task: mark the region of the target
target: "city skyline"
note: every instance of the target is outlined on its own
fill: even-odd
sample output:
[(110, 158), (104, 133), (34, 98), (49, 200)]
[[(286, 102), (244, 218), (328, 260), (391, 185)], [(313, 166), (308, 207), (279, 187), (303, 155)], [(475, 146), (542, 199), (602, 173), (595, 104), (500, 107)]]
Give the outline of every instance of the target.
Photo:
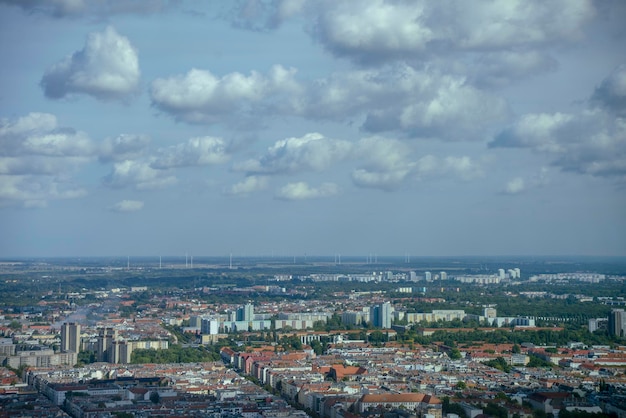
[(618, 1), (569, 0), (551, 1), (442, 2), (438, 3), (373, 0), (357, 3), (301, 0), (250, 0), (231, 2), (68, 0), (19, 2), (0, 0), (0, 49), (4, 62), (0, 75), (0, 258), (88, 256), (191, 256), (223, 255), (246, 256), (362, 255), (449, 256), (569, 255), (626, 256), (626, 57), (624, 53), (626, 5)]

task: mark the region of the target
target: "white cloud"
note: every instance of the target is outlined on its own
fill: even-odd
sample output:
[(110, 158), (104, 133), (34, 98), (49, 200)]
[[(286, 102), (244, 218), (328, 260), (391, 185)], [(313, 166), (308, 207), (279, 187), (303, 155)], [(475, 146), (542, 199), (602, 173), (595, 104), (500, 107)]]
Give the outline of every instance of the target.
[(87, 194), (86, 190), (69, 183), (47, 176), (23, 175), (8, 175), (0, 174), (0, 206), (11, 206), (19, 204), (29, 208), (45, 207), (48, 200), (65, 199), (70, 199), (82, 197)]
[(359, 187), (376, 188), (389, 191), (398, 188), (413, 171), (415, 167), (415, 162), (411, 160), (411, 149), (407, 144), (398, 140), (380, 137), (368, 137), (357, 142), (353, 156), (361, 162), (360, 168), (354, 169), (351, 176), (353, 183)]
[(89, 34), (84, 48), (67, 57), (47, 70), (41, 80), (41, 84), (47, 97), (57, 99), (73, 94), (86, 94), (102, 100), (113, 99), (124, 100), (138, 91), (140, 74), (137, 52), (126, 37), (119, 35), (113, 27), (108, 27), (101, 33), (96, 32)]
[(407, 182), (421, 180), (432, 180), (444, 178), (460, 179), (466, 181), (482, 177), (483, 173), (479, 164), (467, 156), (449, 156), (441, 158), (431, 155), (416, 158), (413, 151), (407, 143), (392, 139), (380, 137), (371, 137), (360, 140), (357, 145), (358, 150), (353, 154), (361, 161), (361, 165), (352, 172), (352, 179), (354, 184), (360, 187), (373, 188), (389, 191), (395, 190)]
[(497, 135), (490, 145), (492, 147), (509, 147), (528, 148), (551, 158), (552, 164), (564, 171), (569, 171), (601, 177), (609, 177), (626, 180), (626, 119), (618, 117), (601, 109), (589, 109), (576, 114), (531, 114), (522, 116), (517, 122)]
[(289, 183), (281, 188), (277, 191), (275, 197), (282, 200), (302, 200), (328, 197), (333, 196), (339, 193), (339, 187), (333, 183), (324, 183), (316, 188), (310, 186), (305, 182), (297, 182), (293, 183)]
[(85, 133), (57, 126), (57, 120), (54, 115), (43, 113), (31, 113), (13, 120), (5, 119), (0, 120), (0, 199), (3, 205), (23, 204), (32, 207), (44, 207), (48, 199), (63, 199), (85, 196), (85, 190), (70, 183), (70, 173), (92, 161), (96, 147), (94, 143)]
[(224, 163), (230, 159), (227, 149), (227, 143), (221, 138), (207, 136), (207, 137), (190, 138), (187, 142), (164, 148), (158, 149), (158, 155), (155, 160), (151, 163), (151, 167), (159, 169), (220, 164)]
[(223, 120), (237, 111), (239, 118), (268, 106), (272, 106), (271, 100), (278, 95), (299, 89), (293, 77), (296, 69), (288, 69), (276, 64), (266, 76), (254, 71), (247, 76), (237, 72), (227, 74), (220, 78), (206, 70), (192, 69), (186, 75), (167, 78), (160, 78), (153, 81), (150, 89), (153, 105), (163, 111), (171, 114), (177, 119), (194, 123), (216, 123)]
[(425, 4), (412, 2), (397, 2), (393, 3), (382, 0), (374, 0), (367, 2), (324, 2), (317, 19), (314, 33), (321, 43), (337, 55), (348, 55), (362, 61), (378, 60), (394, 56), (414, 53), (424, 50), (430, 41), (435, 40), (437, 36), (431, 28), (424, 24), (425, 12)]
[(138, 211), (142, 209), (144, 205), (144, 201), (130, 200), (122, 200), (111, 206), (109, 208), (110, 211), (119, 212), (134, 212)]
[(512, 195), (522, 193), (526, 188), (524, 179), (520, 177), (516, 177), (508, 182), (507, 183), (503, 191), (503, 193)]
[(49, 132), (57, 128), (57, 118), (51, 114), (35, 112), (32, 112), (27, 115), (20, 117), (14, 121), (4, 118), (0, 120), (0, 137), (5, 138), (13, 136), (25, 136)]
[(507, 118), (508, 108), (506, 102), (502, 99), (465, 83), (463, 79), (444, 77), (437, 91), (430, 100), (418, 101), (405, 107), (399, 117), (401, 127), (417, 136), (433, 137), (442, 139), (458, 141), (463, 140), (483, 139), (482, 134), (484, 130)]
[(521, 148), (528, 147), (542, 152), (559, 153), (564, 152), (565, 149), (560, 139), (571, 134), (574, 135), (573, 127), (576, 123), (574, 115), (556, 112), (552, 114), (544, 113), (523, 115), (510, 127), (500, 132), (490, 144), (493, 147), (514, 147)]
[(233, 168), (237, 171), (242, 171), (253, 174), (269, 174), (292, 173), (304, 171), (320, 171), (329, 167), (334, 163), (347, 157), (352, 149), (351, 142), (327, 138), (318, 133), (309, 133), (299, 138), (292, 137), (277, 141), (267, 150), (266, 155), (237, 164)]
[(548, 43), (575, 40), (583, 36), (583, 29), (596, 13), (591, 0), (561, 0), (549, 2), (522, 0), (504, 0), (477, 2), (454, 0), (432, 2), (426, 1), (405, 1), (371, 0), (358, 2), (339, 2), (333, 1), (315, 2), (308, 14), (315, 23), (313, 34), (328, 50), (339, 56), (346, 56), (361, 63), (373, 63), (394, 59), (418, 61), (428, 54), (444, 54), (454, 51), (507, 50), (521, 46), (540, 46)]
[(231, 195), (246, 195), (257, 191), (261, 191), (266, 189), (268, 185), (268, 181), (267, 177), (263, 176), (256, 176), (247, 176), (241, 181), (231, 186), (227, 193)]
[(131, 159), (135, 159), (143, 155), (147, 147), (150, 143), (150, 139), (147, 135), (133, 134), (121, 134), (114, 138), (108, 138), (103, 141), (98, 152), (100, 160), (104, 162), (113, 161), (118, 161)]
[(14, 157), (25, 160), (33, 160), (33, 157), (38, 157), (37, 162), (46, 165), (44, 157), (59, 160), (63, 159), (67, 162), (86, 162), (89, 157), (93, 156), (96, 149), (95, 145), (86, 133), (67, 128), (58, 127), (56, 117), (50, 114), (38, 113), (31, 113), (15, 120), (4, 119), (0, 120), (0, 156)]
[(374, 70), (359, 70), (336, 74), (307, 86), (307, 95), (297, 102), (293, 112), (306, 118), (345, 121), (365, 119), (362, 128), (366, 131), (374, 133), (395, 131), (411, 137), (430, 137), (450, 141), (483, 140), (485, 132), (495, 124), (507, 119), (509, 114), (508, 105), (503, 99), (468, 84), (463, 77), (442, 74), (435, 70), (416, 70), (405, 64), (398, 64)]
[(153, 106), (185, 122), (212, 124), (220, 122), (230, 124), (240, 129), (263, 126), (264, 118), (280, 116), (298, 116), (306, 119), (348, 122), (364, 120), (363, 129), (370, 132), (396, 131), (409, 136), (431, 137), (450, 141), (484, 139), (484, 132), (494, 124), (507, 118), (509, 111), (507, 104), (503, 99), (473, 86), (463, 77), (443, 74), (434, 69), (416, 70), (408, 65), (399, 63), (373, 70), (358, 70), (336, 73), (324, 78), (305, 83), (298, 82), (295, 78), (296, 70), (275, 66), (266, 77), (254, 71), (248, 76), (233, 72), (220, 78), (207, 71), (194, 69), (183, 76), (155, 80), (152, 84), (151, 93)]
[(166, 170), (159, 170), (152, 168), (148, 162), (139, 160), (126, 160), (114, 164), (111, 172), (103, 179), (103, 183), (107, 186), (114, 188), (134, 187), (135, 189), (142, 190), (161, 189), (173, 185), (177, 183), (177, 178), (171, 174)]

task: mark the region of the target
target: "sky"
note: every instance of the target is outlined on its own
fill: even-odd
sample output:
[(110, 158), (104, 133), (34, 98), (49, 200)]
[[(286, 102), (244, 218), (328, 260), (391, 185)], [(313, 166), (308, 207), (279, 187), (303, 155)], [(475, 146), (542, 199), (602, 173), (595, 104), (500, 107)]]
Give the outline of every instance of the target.
[(439, 0), (245, 0), (241, 1), (91, 0), (0, 0), (0, 257), (233, 255), (240, 256), (359, 254), (430, 256), (499, 255), (626, 255), (626, 2), (619, 0)]

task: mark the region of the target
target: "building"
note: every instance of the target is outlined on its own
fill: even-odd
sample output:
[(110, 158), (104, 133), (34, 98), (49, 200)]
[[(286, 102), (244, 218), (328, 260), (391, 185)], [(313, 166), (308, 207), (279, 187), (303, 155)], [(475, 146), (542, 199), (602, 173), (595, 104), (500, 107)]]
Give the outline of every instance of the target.
[(598, 330), (602, 329), (606, 330), (608, 326), (608, 318), (590, 318), (588, 322), (588, 329), (590, 333), (592, 333)]
[(374, 327), (382, 328), (386, 329), (391, 328), (391, 323), (392, 311), (390, 302), (386, 302), (381, 304), (374, 306), (370, 313), (370, 321)]
[(626, 312), (622, 309), (612, 309), (609, 315), (608, 320), (608, 327), (609, 335), (622, 337), (626, 335)]
[(60, 348), (62, 352), (72, 352), (79, 353), (81, 346), (81, 328), (80, 324), (74, 323), (64, 323), (61, 328), (61, 346)]
[(445, 271), (441, 271), (440, 274), (440, 280), (444, 281), (447, 280), (447, 273)]
[(426, 271), (425, 274), (425, 280), (427, 281), (431, 281), (432, 279), (432, 273), (430, 271)]
[(114, 340), (112, 343), (111, 350), (109, 354), (109, 362), (119, 364), (127, 364), (131, 362), (131, 358), (133, 346), (124, 340)]
[(216, 319), (212, 318), (202, 318), (201, 323), (201, 334), (215, 335), (219, 333), (220, 321)]
[(113, 341), (117, 340), (117, 330), (113, 328), (99, 328), (99, 333), (97, 339), (97, 360), (101, 362), (110, 362), (113, 344)]
[(250, 303), (247, 304), (237, 309), (236, 317), (236, 321), (250, 321), (254, 320), (254, 306)]
[(390, 393), (386, 394), (364, 394), (357, 402), (357, 409), (361, 414), (370, 408), (374, 409), (379, 408), (405, 408), (410, 411), (415, 411), (419, 413), (418, 416), (424, 416), (424, 414), (429, 414), (436, 418), (442, 418), (442, 401), (434, 396), (420, 393)]

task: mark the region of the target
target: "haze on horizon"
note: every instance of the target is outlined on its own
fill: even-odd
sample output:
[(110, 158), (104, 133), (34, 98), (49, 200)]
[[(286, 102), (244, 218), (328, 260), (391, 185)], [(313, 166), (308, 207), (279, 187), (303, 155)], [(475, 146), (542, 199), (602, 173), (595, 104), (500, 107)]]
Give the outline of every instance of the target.
[(626, 2), (585, 0), (410, 1), (250, 0), (223, 2), (100, 0), (0, 0), (0, 253), (0, 258), (23, 256), (182, 255), (296, 255), (361, 254), (429, 256), (502, 255), (626, 255)]

